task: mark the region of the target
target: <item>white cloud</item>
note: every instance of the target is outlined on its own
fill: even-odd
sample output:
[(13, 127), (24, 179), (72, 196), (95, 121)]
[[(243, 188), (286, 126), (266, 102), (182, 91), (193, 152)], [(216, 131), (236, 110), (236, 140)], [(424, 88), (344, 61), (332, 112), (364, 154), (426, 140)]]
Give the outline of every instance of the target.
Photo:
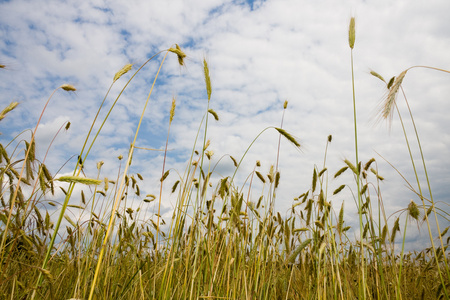
[[(2, 126), (2, 141), (24, 128), (33, 127), (47, 98), (53, 89), (68, 81), (78, 88), (77, 94), (69, 95), (58, 92), (52, 100), (38, 133), (39, 139), (48, 141), (67, 118), (73, 123), (69, 132), (57, 138), (51, 159), (53, 168), (57, 169), (73, 154), (78, 153), (91, 123), (115, 73), (127, 62), (135, 63), (134, 70), (154, 53), (179, 42), (188, 55), (185, 67), (179, 67), (173, 54), (168, 56), (146, 112), (138, 142), (142, 147), (161, 148), (165, 143), (171, 98), (176, 95), (177, 105), (169, 146), (178, 157), (170, 161), (183, 171), (184, 166), (179, 163), (189, 157), (197, 130), (207, 105), (201, 62), (205, 53), (208, 58), (213, 89), (210, 106), (220, 115), (220, 122), (210, 121), (209, 134), (216, 157), (229, 154), (239, 159), (255, 136), (266, 127), (280, 125), (283, 100), (289, 100), (283, 127), (299, 138), (305, 149), (301, 154), (282, 139), (280, 165), (282, 182), (278, 196), (278, 208), (283, 212), (289, 208), (294, 198), (309, 188), (313, 165), (322, 166), (327, 135), (332, 134), (333, 140), (328, 149), (327, 165), (331, 176), (343, 165), (343, 158), (354, 160), (353, 116), (350, 59), (347, 34), (349, 17), (354, 14), (357, 21), (354, 56), (360, 155), (362, 162), (375, 156), (386, 182), (382, 184), (383, 200), (390, 211), (406, 207), (413, 196), (407, 191), (401, 178), (374, 151), (378, 152), (392, 163), (410, 180), (414, 180), (399, 122), (395, 115), (390, 133), (384, 125), (373, 126), (373, 117), (384, 91), (384, 85), (368, 73), (372, 68), (388, 80), (412, 65), (427, 65), (445, 68), (450, 64), (448, 53), (450, 38), (446, 13), (450, 7), (446, 0), (431, 3), (374, 1), (277, 1), (254, 2), (253, 8), (235, 1), (129, 1), (125, 4), (118, 1), (67, 1), (15, 1), (0, 4), (3, 14), (0, 24), (0, 62), (5, 61), (13, 66), (10, 70), (1, 70), (2, 106), (17, 98), (21, 104)], [(450, 140), (447, 130), (449, 123), (445, 113), (449, 108), (448, 74), (418, 68), (408, 71), (404, 81), (404, 88), (418, 127), (433, 184), (440, 201), (448, 201), (449, 164), (446, 153)], [(161, 55), (142, 70), (123, 94), (92, 151), (93, 167), (87, 170), (95, 174), (95, 161), (105, 160), (105, 173), (116, 172), (118, 154), (125, 155), (134, 134), (141, 111), (160, 61)], [(263, 134), (248, 154), (238, 180), (243, 183), (257, 159), (261, 160), (266, 171), (275, 162), (278, 139), (276, 132), (272, 130)], [(139, 152), (142, 161), (134, 166), (156, 185), (162, 163), (158, 154)], [(133, 71), (117, 81), (100, 115), (102, 119)], [(403, 117), (407, 117), (404, 103), (399, 96), (399, 104)], [(330, 188), (342, 184), (340, 180), (330, 180)], [(346, 209), (352, 210), (352, 199), (346, 199)], [(337, 206), (344, 199), (336, 197)], [(225, 171), (228, 162), (221, 162)]]

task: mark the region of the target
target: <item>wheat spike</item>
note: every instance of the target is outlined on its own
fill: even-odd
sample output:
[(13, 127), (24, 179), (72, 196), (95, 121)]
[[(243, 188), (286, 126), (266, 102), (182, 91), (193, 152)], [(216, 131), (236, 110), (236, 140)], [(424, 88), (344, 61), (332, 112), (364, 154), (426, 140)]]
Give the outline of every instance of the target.
[(94, 184), (92, 185), (98, 185), (102, 183), (102, 180), (93, 179), (89, 178), (74, 176), (62, 176), (54, 180), (63, 182), (76, 183), (80, 183), (88, 185)]
[(344, 161), (347, 165), (354, 173), (354, 174), (358, 174), (358, 169), (347, 159), (344, 160)]
[(172, 123), (174, 117), (176, 105), (176, 98), (174, 97), (173, 96), (172, 103), (170, 111), (170, 118), (169, 123)]
[(380, 118), (382, 118), (388, 120), (389, 124), (391, 124), (393, 115), (393, 109), (395, 105), (396, 100), (399, 89), (408, 70), (405, 70), (397, 76), (394, 82), (390, 88), (387, 96), (385, 100), (383, 101), (382, 106), (380, 110)]
[(399, 218), (397, 218), (394, 224), (394, 226), (392, 230), (391, 237), (391, 242), (392, 244), (395, 240), (396, 235), (397, 231), (400, 231), (399, 220)]
[(123, 68), (116, 73), (113, 79), (113, 82), (117, 81), (121, 76), (125, 74), (129, 71), (131, 70), (133, 65), (131, 64), (126, 64)]
[(342, 191), (345, 187), (347, 185), (344, 184), (342, 185), (336, 189), (333, 193), (333, 195), (335, 195)]
[(408, 206), (408, 215), (412, 217), (413, 219), (418, 220), (419, 216), (420, 216), (420, 212), (417, 205), (414, 201), (411, 200), (410, 204)]
[(287, 139), (297, 147), (300, 148), (301, 146), (295, 138), (290, 134), (284, 130), (285, 129), (275, 127), (276, 130)]
[(8, 112), (12, 111), (15, 107), (16, 108), (19, 103), (17, 102), (11, 102), (7, 107), (3, 109), (3, 110), (0, 114), (0, 120), (2, 120)]
[(186, 55), (181, 49), (178, 44), (175, 44), (175, 48), (169, 48), (168, 51), (176, 54), (178, 59), (179, 64), (182, 66), (184, 65), (184, 59), (186, 56)]

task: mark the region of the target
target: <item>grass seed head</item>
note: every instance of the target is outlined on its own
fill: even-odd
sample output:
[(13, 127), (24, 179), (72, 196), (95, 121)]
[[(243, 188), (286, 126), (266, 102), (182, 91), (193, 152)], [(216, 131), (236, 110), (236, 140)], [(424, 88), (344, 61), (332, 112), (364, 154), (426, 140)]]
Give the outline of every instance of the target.
[(387, 87), (389, 90), (392, 86), (394, 82), (396, 77), (394, 75), (389, 81), (387, 85)]
[(214, 119), (217, 121), (219, 121), (219, 117), (217, 113), (212, 109), (208, 109), (208, 111), (212, 116), (213, 114)]
[(133, 66), (132, 64), (126, 64), (126, 65), (122, 67), (123, 68), (118, 71), (120, 72), (117, 72), (114, 76), (113, 82), (114, 80), (114, 82), (118, 80), (119, 80), (120, 77), (125, 74), (129, 71), (130, 71)]
[(366, 171), (367, 171), (372, 163), (375, 162), (375, 158), (372, 158), (365, 164), (364, 169)]
[(211, 160), (212, 155), (213, 157), (214, 151), (210, 150), (208, 151), (206, 151), (205, 154), (207, 156), (208, 160)]
[(275, 128), (276, 130), (288, 140), (292, 143), (297, 147), (300, 148), (301, 146), (299, 142), (289, 133), (283, 129), (281, 128)]
[(339, 170), (338, 171), (334, 176), (334, 178), (336, 178), (346, 171), (348, 168), (348, 166), (345, 166), (343, 167)]
[(211, 142), (209, 139), (206, 141), (205, 147), (204, 145), (204, 150), (205, 150), (210, 146)]
[(265, 179), (261, 173), (257, 171), (255, 171), (256, 174), (259, 179), (264, 183), (265, 183)]
[(168, 51), (176, 54), (178, 59), (179, 64), (182, 66), (184, 65), (184, 59), (187, 55), (182, 51), (178, 44), (175, 44), (175, 48), (169, 48)]
[(176, 105), (176, 98), (174, 97), (173, 96), (172, 103), (170, 111), (170, 121), (168, 122), (172, 123), (174, 117)]
[(233, 156), (230, 155), (230, 159), (232, 160), (235, 167), (238, 167), (238, 164), (236, 160)]
[(344, 184), (342, 185), (336, 189), (333, 193), (333, 195), (335, 195), (342, 191), (345, 187), (347, 185)]
[(354, 173), (356, 176), (358, 173), (358, 169), (347, 159), (344, 160), (344, 161), (347, 165)]
[(114, 82), (118, 80), (121, 76), (125, 74), (129, 71), (131, 70), (133, 65), (131, 64), (126, 64), (123, 68), (116, 73), (113, 79)]
[(18, 106), (19, 103), (17, 102), (11, 102), (7, 107), (3, 109), (3, 110), (0, 114), (0, 120), (2, 120), (5, 116), (8, 113)]
[(276, 172), (275, 179), (275, 188), (278, 188), (279, 183), (280, 179), (280, 172)]
[(386, 82), (384, 78), (379, 74), (376, 72), (372, 70), (370, 72), (371, 75), (379, 79), (384, 82)]
[(203, 60), (204, 74), (205, 80), (207, 93), (208, 97), (208, 102), (210, 101), (211, 97), (212, 90), (211, 87), (211, 82), (209, 73), (209, 69), (208, 64), (206, 60), (206, 59)]
[(399, 218), (397, 218), (392, 229), (391, 238), (390, 240), (392, 244), (395, 240), (395, 239), (397, 231), (400, 231), (399, 220)]
[(89, 178), (82, 177), (76, 176), (62, 176), (56, 179), (57, 181), (73, 183), (79, 183), (89, 185), (98, 185), (103, 182), (100, 180)]
[(163, 175), (160, 180), (162, 182), (166, 179), (170, 172), (170, 170), (166, 171)]
[(401, 73), (395, 78), (394, 82), (390, 88), (387, 96), (385, 100), (383, 101), (382, 106), (380, 110), (380, 118), (388, 120), (389, 124), (391, 123), (393, 115), (393, 109), (395, 105), (396, 100), (399, 89), (406, 74), (407, 70), (406, 70)]
[(76, 91), (76, 88), (72, 85), (68, 84), (64, 84), (59, 87), (65, 91)]
[(412, 217), (413, 219), (418, 220), (419, 216), (420, 216), (420, 212), (417, 205), (414, 201), (411, 200), (410, 204), (409, 204), (407, 209), (408, 211), (408, 215)]
[(355, 19), (353, 16), (350, 20), (349, 29), (349, 45), (352, 50), (354, 48), (355, 40)]

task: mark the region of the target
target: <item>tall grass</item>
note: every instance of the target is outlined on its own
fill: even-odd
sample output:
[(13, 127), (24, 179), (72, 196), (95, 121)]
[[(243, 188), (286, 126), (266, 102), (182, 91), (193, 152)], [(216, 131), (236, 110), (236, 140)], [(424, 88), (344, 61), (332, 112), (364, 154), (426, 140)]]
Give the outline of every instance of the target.
[[(206, 89), (205, 108), (185, 171), (179, 174), (166, 165), (171, 124), (175, 116), (176, 100), (172, 100), (158, 195), (141, 195), (142, 175), (129, 173), (141, 123), (155, 84), (168, 54), (175, 54), (180, 65), (184, 64), (185, 54), (178, 45), (157, 53), (149, 61), (164, 55), (149, 92), (127, 156), (114, 179), (102, 177), (102, 162), (97, 163), (98, 174), (87, 176), (82, 173), (92, 147), (122, 94), (148, 61), (130, 77), (102, 120), (96, 120), (113, 86), (134, 67), (129, 64), (116, 73), (89, 131), (71, 176), (52, 176), (42, 159), (36, 158), (34, 138), (38, 125), (29, 139), (19, 136), (0, 148), (1, 196), (1, 257), (0, 297), (7, 299), (351, 299), (426, 299), (449, 298), (448, 237), (445, 241), (448, 227), (440, 231), (438, 216), (448, 221), (448, 212), (437, 205), (432, 196), (423, 195), (418, 177), (416, 191), (421, 207), (413, 201), (401, 212), (389, 216), (385, 213), (380, 184), (384, 179), (374, 157), (360, 162), (358, 153), (357, 117), (353, 65), (353, 50), (355, 43), (355, 21), (352, 17), (349, 29), (349, 44), (351, 51), (356, 162), (345, 159), (340, 170), (330, 170), (327, 166), (327, 149), (332, 146), (332, 136), (327, 136), (323, 162), (312, 169), (310, 189), (299, 192), (286, 215), (275, 211), (276, 196), (282, 176), (279, 160), (282, 156), (281, 139), (298, 148), (302, 148), (296, 137), (284, 128), (284, 112), (287, 108), (287, 100), (280, 108), (282, 115), (280, 127), (267, 127), (260, 132), (237, 160), (232, 155), (215, 160), (207, 130), (212, 120), (219, 121), (219, 115), (213, 110), (214, 100), (208, 62), (204, 59), (203, 67)], [(275, 163), (264, 167), (258, 160), (251, 171), (240, 167), (256, 141), (270, 129), (279, 133)], [(418, 227), (422, 216), (428, 229), (431, 246), (420, 251), (404, 253), (408, 220), (417, 220)], [(359, 239), (352, 239), (353, 231), (344, 218), (345, 209), (352, 203), (334, 203), (337, 195), (345, 190), (352, 194), (359, 217)], [(387, 84), (388, 96), (380, 117), (390, 120), (392, 107), (396, 107), (396, 97), (407, 71)], [(176, 200), (170, 219), (161, 217), (161, 206), (164, 200), (163, 185), (171, 184)], [(58, 182), (70, 182), (61, 205), (47, 200), (55, 191)], [(234, 165), (233, 173), (218, 175), (216, 169), (223, 159), (230, 159)], [(80, 203), (74, 203), (74, 187), (79, 184), (92, 186), (92, 194), (80, 193)], [(58, 219), (55, 224), (43, 204), (60, 206)], [(331, 192), (329, 182), (338, 177), (350, 180)], [(143, 198), (138, 209), (131, 209), (129, 194)], [(0, 113), (0, 120), (10, 115), (18, 103), (12, 103)], [(153, 215), (141, 215), (147, 204), (157, 202)], [(438, 232), (433, 234), (429, 219), (432, 211)], [(401, 236), (400, 218), (406, 213), (404, 230)], [(81, 217), (74, 220), (68, 209), (76, 210)], [(238, 184), (235, 179), (237, 174), (243, 175), (245, 182)], [(402, 247), (399, 253), (395, 247), (400, 239)], [(421, 150), (423, 168), (427, 174), (424, 156)], [(62, 85), (60, 89), (73, 90), (72, 86)], [(92, 132), (97, 122), (101, 122), (96, 133)], [(63, 219), (68, 223), (64, 231), (61, 227)], [(371, 73), (384, 81), (382, 75)], [(411, 155), (414, 171), (418, 172)], [(405, 132), (406, 144), (410, 146)]]

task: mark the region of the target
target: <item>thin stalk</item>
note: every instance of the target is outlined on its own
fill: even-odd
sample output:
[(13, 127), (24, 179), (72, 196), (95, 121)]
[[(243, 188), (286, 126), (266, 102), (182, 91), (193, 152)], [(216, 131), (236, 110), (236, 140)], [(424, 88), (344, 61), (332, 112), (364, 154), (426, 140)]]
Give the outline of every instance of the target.
[[(211, 97), (211, 85), (208, 65), (206, 59), (204, 59), (203, 62), (206, 87), (208, 98), (205, 125), (203, 140), (203, 144), (201, 154), (200, 166), (199, 170), (201, 174), (203, 170), (204, 153), (206, 149), (208, 124), (209, 112), (208, 114)], [(193, 266), (193, 276), (191, 282), (190, 296), (189, 299), (192, 299), (193, 295), (194, 285), (195, 279), (197, 272), (196, 270), (197, 266), (198, 253), (200, 249), (199, 245), (196, 249)], [(199, 187), (197, 190), (197, 195), (196, 199), (199, 200), (199, 194), (200, 196), (200, 201), (204, 200), (203, 199), (200, 193), (202, 176), (200, 174), (198, 181)], [(197, 212), (199, 205), (201, 208), (201, 203), (196, 202), (194, 204), (194, 217), (197, 216)], [(198, 232), (197, 241), (200, 237), (201, 232), (199, 229)], [(197, 222), (197, 217), (195, 218), (194, 222)]]
[(356, 108), (355, 83), (354, 78), (353, 55), (353, 51), (355, 40), (355, 19), (353, 16), (350, 21), (349, 30), (349, 45), (351, 49), (351, 60), (352, 82), (353, 109), (354, 122), (355, 152), (357, 173), (356, 176), (358, 195), (358, 209), (360, 228), (360, 270), (362, 275), (360, 287), (360, 294), (363, 289), (362, 295), (363, 299), (366, 299), (366, 285), (365, 276), (364, 259), (363, 236), (362, 206), (361, 192), (360, 181), (360, 173), (358, 151), (357, 119)]
[[(441, 245), (441, 249), (444, 249), (444, 246), (439, 225), (437, 214), (435, 207), (435, 203), (433, 198), (431, 186), (428, 174), (423, 152), (420, 141), (416, 125), (408, 102), (403, 88), (401, 88), (411, 119), (412, 124), (414, 129), (420, 153), (425, 175), (430, 196), (430, 200), (435, 218), (439, 240)], [(437, 255), (431, 231), (427, 214), (425, 209), (425, 205), (423, 195), (420, 186), (419, 181), (416, 170), (415, 171), (416, 178), (419, 186), (420, 197), (422, 201), (429, 232), (429, 234), (434, 254), (436, 258), (437, 266), (443, 288), (445, 294), (447, 299), (450, 299), (449, 295), (447, 291), (445, 281), (442, 275), (439, 264), (437, 260)], [(446, 255), (443, 255), (445, 268), (446, 269), (447, 277), (450, 278), (450, 269), (449, 271)], [(426, 67), (432, 69), (442, 71), (450, 73), (450, 72), (444, 70), (431, 67)], [(414, 166), (414, 163), (411, 155), (411, 160)], [(409, 150), (409, 144), (408, 147)]]
[(399, 273), (397, 277), (397, 291), (396, 296), (397, 300), (402, 299), (401, 292), (401, 288), (400, 286), (402, 274), (403, 260), (404, 251), (406, 236), (407, 224), (409, 216), (408, 214), (407, 214), (405, 222), (404, 232), (403, 235), (402, 248), (400, 257), (399, 268)]
[(124, 171), (119, 188), (111, 214), (109, 222), (100, 253), (99, 255), (97, 264), (93, 280), (91, 286), (90, 294), (88, 299), (91, 300), (93, 297), (94, 292), (97, 279), (99, 274), (102, 261), (105, 251), (115, 218), (115, 214), (117, 210), (118, 205), (120, 202), (124, 189), (125, 179), (127, 175), (128, 169), (130, 165), (135, 143), (136, 142), (139, 131), (144, 115), (147, 106), (155, 84), (159, 74), (168, 52), (167, 51), (161, 63), (154, 80), (146, 101), (136, 130), (135, 136), (131, 145), (127, 161), (125, 167)]

